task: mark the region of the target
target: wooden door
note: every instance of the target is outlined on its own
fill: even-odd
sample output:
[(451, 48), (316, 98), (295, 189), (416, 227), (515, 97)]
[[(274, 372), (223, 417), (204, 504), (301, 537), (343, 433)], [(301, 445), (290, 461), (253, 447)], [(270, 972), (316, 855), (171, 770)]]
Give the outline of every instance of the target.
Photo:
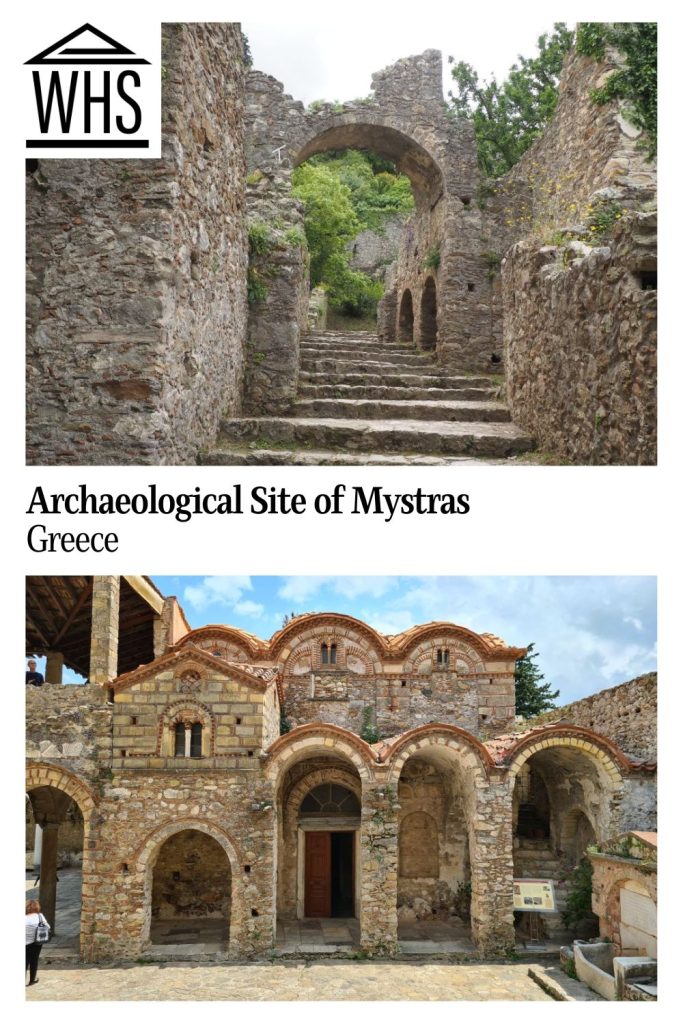
[(304, 912), (306, 917), (331, 917), (331, 836), (330, 832), (324, 832), (310, 831), (305, 833), (305, 905)]

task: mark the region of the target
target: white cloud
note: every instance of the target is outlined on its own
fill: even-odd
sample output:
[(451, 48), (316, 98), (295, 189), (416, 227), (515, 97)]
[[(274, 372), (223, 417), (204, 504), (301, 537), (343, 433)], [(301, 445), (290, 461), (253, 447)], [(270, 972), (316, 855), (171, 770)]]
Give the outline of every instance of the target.
[(398, 578), (389, 576), (297, 576), (287, 577), (278, 591), (279, 597), (301, 605), (309, 602), (311, 598), (326, 589), (328, 593), (351, 599), (366, 595), (376, 599), (398, 587)]
[(184, 601), (199, 613), (210, 606), (220, 604), (226, 604), (233, 609), (241, 601), (245, 591), (252, 591), (253, 587), (250, 576), (206, 576), (199, 585), (191, 585), (185, 588), (183, 595)]
[(263, 616), (265, 609), (262, 604), (249, 600), (237, 602), (234, 606), (234, 611), (241, 615), (254, 618), (260, 618)]

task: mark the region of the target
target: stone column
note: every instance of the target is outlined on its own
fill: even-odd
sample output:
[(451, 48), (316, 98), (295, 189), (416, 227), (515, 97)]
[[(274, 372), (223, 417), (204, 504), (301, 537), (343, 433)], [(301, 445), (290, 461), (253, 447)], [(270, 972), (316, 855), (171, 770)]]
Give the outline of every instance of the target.
[(185, 725), (184, 748), (184, 754), (185, 758), (190, 758), (191, 754), (191, 725), (186, 723)]
[(49, 684), (61, 685), (64, 660), (63, 653), (56, 651), (48, 651), (46, 655), (46, 659), (45, 682)]
[(471, 883), (472, 887), (471, 917), (472, 939), (482, 955), (499, 955), (510, 951), (514, 946), (513, 891), (513, 849), (511, 796), (508, 783), (493, 777), (488, 787), (476, 790), (477, 802), (470, 834)]
[(40, 871), (42, 848), (42, 826), (35, 822), (34, 842), (33, 865), (34, 870), (40, 875)]
[(51, 822), (44, 822), (42, 826), (42, 846), (39, 891), (39, 899), (42, 912), (52, 927), (53, 935), (57, 933), (55, 916), (56, 904), (57, 870), (58, 835), (59, 823)]
[(114, 679), (118, 673), (118, 644), (120, 576), (93, 576), (90, 666), (89, 682), (104, 687)]
[(397, 945), (397, 881), (398, 813), (397, 788), (394, 784), (384, 784), (374, 781), (363, 783), (361, 828), (360, 917), (360, 939), (362, 948), (375, 953), (395, 952)]

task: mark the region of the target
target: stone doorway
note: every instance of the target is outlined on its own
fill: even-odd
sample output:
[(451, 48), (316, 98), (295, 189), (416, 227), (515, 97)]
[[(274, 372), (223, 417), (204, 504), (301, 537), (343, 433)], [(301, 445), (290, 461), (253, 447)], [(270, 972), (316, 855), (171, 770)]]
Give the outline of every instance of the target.
[(351, 831), (315, 831), (304, 831), (305, 852), (304, 863), (304, 913), (306, 918), (351, 918), (355, 916), (354, 891), (355, 833)]
[(220, 843), (210, 835), (194, 829), (185, 829), (170, 836), (161, 846), (153, 871), (151, 902), (151, 917), (150, 940), (156, 953), (163, 947), (168, 947), (169, 952), (218, 952), (228, 947), (230, 925), (232, 886), (230, 861)]
[(430, 351), (435, 350), (437, 345), (437, 293), (434, 278), (429, 277), (425, 283), (420, 304), (420, 327), (419, 342), (421, 350)]
[(82, 868), (84, 845), (84, 821), (82, 812), (75, 800), (66, 793), (51, 786), (41, 786), (29, 790), (26, 803), (26, 899), (38, 899), (43, 913), (52, 926), (51, 949), (78, 951), (80, 943), (81, 917)]

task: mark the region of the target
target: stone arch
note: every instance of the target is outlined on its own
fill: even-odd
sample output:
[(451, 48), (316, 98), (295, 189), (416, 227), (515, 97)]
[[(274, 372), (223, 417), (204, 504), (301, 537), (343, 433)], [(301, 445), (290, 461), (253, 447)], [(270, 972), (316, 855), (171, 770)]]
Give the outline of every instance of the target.
[(431, 747), (445, 747), (459, 758), (464, 768), (471, 770), (482, 783), (487, 777), (489, 769), (494, 766), (493, 759), (484, 745), (468, 732), (456, 726), (440, 725), (425, 725), (405, 733), (390, 747), (382, 752), (382, 761), (390, 767), (388, 781), (397, 783), (404, 765), (409, 758), (419, 751)]
[(319, 724), (312, 724), (298, 727), (280, 738), (269, 748), (265, 765), (266, 775), (277, 784), (289, 767), (299, 761), (319, 753), (328, 756), (334, 754), (353, 765), (364, 784), (372, 779), (372, 770), (375, 760), (372, 749), (356, 735), (338, 726)]
[[(443, 823), (450, 821), (451, 841), (458, 835), (460, 874), (466, 882), (468, 871), (471, 888), (470, 918), (472, 938), (482, 951), (498, 949), (514, 940), (512, 905), (505, 893), (505, 885), (492, 891), (489, 880), (494, 874), (501, 879), (508, 877), (512, 891), (512, 841), (510, 800), (507, 788), (502, 782), (489, 752), (474, 736), (456, 726), (427, 725), (406, 733), (382, 756), (389, 769), (388, 780), (399, 784), (412, 758), (432, 766), (438, 773), (448, 814)], [(443, 880), (447, 882), (446, 898), (449, 907), (456, 908), (455, 874), (443, 859)], [(433, 893), (431, 899), (440, 902), (440, 894)]]
[(175, 834), (185, 831), (197, 831), (209, 836), (219, 844), (227, 856), (231, 872), (231, 912), (228, 950), (231, 955), (240, 951), (246, 923), (245, 901), (240, 866), (242, 859), (239, 848), (231, 836), (217, 824), (196, 818), (187, 817), (173, 820), (157, 827), (139, 845), (131, 857), (138, 878), (142, 883), (142, 904), (139, 910), (141, 948), (146, 948), (150, 943), (153, 873), (155, 864), (164, 843)]
[(43, 762), (29, 762), (26, 767), (26, 792), (39, 788), (48, 787), (53, 788), (68, 795), (79, 807), (87, 827), (91, 824), (91, 820), (98, 803), (98, 799), (94, 791), (82, 780), (70, 771), (52, 764)]
[(369, 150), (393, 162), (398, 170), (410, 179), (417, 205), (433, 204), (444, 191), (444, 175), (427, 133), (422, 133), (412, 124), (400, 124), (398, 118), (385, 113), (378, 106), (359, 111), (352, 107), (332, 114), (322, 111), (308, 115), (303, 129), (293, 143), (294, 153), (292, 162), (295, 167), (318, 153), (348, 149)]
[(233, 627), (218, 625), (213, 625), (198, 628), (189, 632), (178, 641), (177, 648), (181, 649), (189, 644), (212, 654), (214, 649), (223, 651), (220, 656), (227, 660), (248, 661), (259, 655), (260, 645), (257, 638)]
[(435, 351), (437, 344), (437, 291), (434, 277), (428, 276), (423, 289), (420, 304), (419, 339), (419, 347), (426, 351)]
[(440, 642), (453, 647), (454, 654), (465, 659), (474, 671), (484, 672), (484, 661), (491, 653), (485, 639), (464, 627), (445, 622), (427, 624), (411, 629), (397, 650), (405, 659), (406, 671), (410, 671), (410, 666), (421, 652), (429, 651)]
[(630, 763), (623, 753), (610, 741), (596, 733), (580, 727), (564, 726), (540, 730), (522, 739), (508, 751), (506, 759), (509, 764), (509, 774), (513, 779), (520, 768), (534, 753), (554, 747), (569, 747), (581, 751), (601, 766), (609, 779), (613, 789), (620, 790), (623, 786), (623, 774), (630, 767)]
[(371, 626), (351, 616), (334, 613), (322, 613), (297, 616), (271, 638), (269, 649), (269, 657), (282, 663), (285, 672), (287, 661), (303, 642), (310, 643), (318, 637), (324, 639), (323, 634), (336, 634), (338, 639), (361, 645), (365, 649), (372, 654), (373, 666), (377, 672), (381, 666), (381, 658), (385, 648), (384, 640)]
[(509, 790), (513, 799), (518, 775), (525, 765), (530, 765), (540, 774), (546, 786), (550, 809), (549, 850), (559, 857), (565, 848), (570, 831), (579, 810), (585, 814), (595, 838), (602, 841), (619, 832), (625, 773), (629, 766), (628, 760), (610, 740), (582, 727), (559, 725), (535, 731), (524, 737), (507, 752)]
[(410, 289), (405, 289), (402, 295), (398, 315), (398, 340), (404, 342), (413, 342), (414, 336), (414, 313), (412, 295)]
[(96, 884), (93, 851), (97, 821), (98, 796), (90, 785), (69, 770), (46, 762), (29, 762), (26, 767), (26, 794), (40, 790), (42, 796), (49, 798), (51, 789), (62, 795), (60, 802), (55, 802), (55, 822), (59, 820), (65, 798), (72, 799), (81, 812), (83, 823), (82, 885), (79, 944), (81, 956), (88, 959), (89, 949), (88, 942), (92, 940), (92, 934), (96, 915), (95, 896)]

